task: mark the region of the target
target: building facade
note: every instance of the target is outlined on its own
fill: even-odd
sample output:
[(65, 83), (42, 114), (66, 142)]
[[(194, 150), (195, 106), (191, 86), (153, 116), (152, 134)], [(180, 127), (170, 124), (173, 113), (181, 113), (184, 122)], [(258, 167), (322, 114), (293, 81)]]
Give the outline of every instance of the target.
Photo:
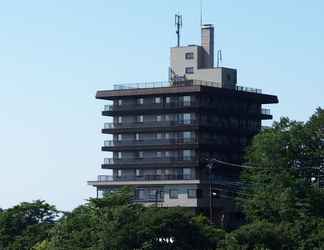
[[(265, 119), (273, 119), (268, 109), (262, 109), (262, 104), (270, 104), (278, 102), (277, 96), (262, 94), (261, 90), (237, 86), (237, 70), (221, 67), (214, 67), (214, 29), (212, 25), (203, 25), (202, 30), (202, 44), (171, 48), (170, 78), (168, 82), (145, 83), (126, 85), (115, 85), (113, 90), (97, 91), (96, 98), (107, 101), (102, 115), (112, 117), (112, 122), (105, 123), (102, 133), (106, 135), (111, 135), (111, 139), (105, 141), (101, 151), (112, 152), (112, 157), (104, 159), (102, 168), (111, 170), (113, 174), (101, 176), (95, 181), (88, 181), (89, 185), (96, 187), (98, 191), (109, 192), (124, 186), (131, 186), (135, 188), (135, 201), (146, 204), (154, 204), (165, 207), (179, 206), (207, 210), (211, 204), (217, 215), (219, 211), (230, 211), (232, 204), (232, 194), (239, 183), (239, 176), (240, 168), (226, 164), (219, 164), (211, 169), (206, 167), (212, 159), (222, 162), (237, 164), (242, 163), (245, 148), (251, 140), (261, 129), (261, 121)], [(211, 199), (211, 184), (213, 190), (219, 190), (220, 194)]]

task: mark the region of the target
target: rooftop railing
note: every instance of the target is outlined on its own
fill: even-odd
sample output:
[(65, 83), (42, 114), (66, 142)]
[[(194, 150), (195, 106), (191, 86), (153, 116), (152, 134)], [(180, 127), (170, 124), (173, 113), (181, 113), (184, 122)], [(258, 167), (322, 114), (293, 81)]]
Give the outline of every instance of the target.
[(172, 82), (167, 81), (153, 82), (132, 83), (128, 84), (114, 84), (113, 87), (114, 90), (121, 90), (138, 89), (155, 88), (176, 87), (182, 87), (198, 85), (199, 86), (206, 86), (220, 88), (224, 88), (233, 89), (237, 91), (249, 92), (254, 93), (262, 93), (262, 89), (250, 88), (252, 87), (235, 86), (235, 88), (227, 87), (222, 84), (224, 83), (218, 82), (207, 81), (195, 80), (184, 80), (186, 81)]

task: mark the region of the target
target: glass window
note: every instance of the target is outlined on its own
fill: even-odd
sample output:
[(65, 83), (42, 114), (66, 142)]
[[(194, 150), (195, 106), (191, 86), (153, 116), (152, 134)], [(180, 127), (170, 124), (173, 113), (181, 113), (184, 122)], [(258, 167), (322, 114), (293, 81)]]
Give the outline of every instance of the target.
[(122, 171), (123, 170), (119, 169), (117, 171), (117, 176), (120, 177), (122, 176)]
[(118, 116), (117, 121), (118, 123), (122, 123), (122, 116)]
[(135, 172), (136, 177), (141, 176), (141, 170), (140, 169), (136, 169)]
[(145, 190), (143, 189), (136, 189), (136, 193), (135, 191), (136, 195), (136, 199), (140, 200), (144, 200), (145, 198)]
[(166, 114), (165, 117), (165, 121), (170, 121), (171, 120), (170, 115)]
[(188, 189), (187, 191), (188, 199), (197, 198), (197, 193), (196, 189)]
[(185, 69), (185, 73), (188, 74), (194, 74), (194, 68), (192, 67), (186, 67)]
[(183, 116), (183, 120), (184, 124), (190, 124), (191, 122), (191, 114), (189, 113), (184, 113)]
[(186, 160), (190, 160), (192, 157), (192, 151), (190, 150), (183, 150), (183, 159)]
[(166, 97), (165, 102), (168, 103), (166, 104), (171, 103), (171, 97)]
[(170, 152), (168, 151), (165, 152), (165, 157), (168, 158), (170, 157)]
[(170, 133), (165, 133), (165, 139), (170, 139)]
[(118, 152), (117, 154), (117, 158), (120, 159), (122, 158), (122, 152)]
[(185, 54), (185, 59), (189, 60), (194, 59), (194, 53), (192, 52), (188, 52), (186, 53)]
[(190, 131), (187, 131), (183, 132), (183, 138), (186, 139), (191, 139), (192, 137), (192, 132)]
[(141, 123), (144, 122), (144, 118), (143, 115), (139, 115), (136, 117), (136, 121)]
[(137, 104), (141, 105), (144, 104), (144, 98), (138, 98), (137, 100)]
[(137, 133), (135, 135), (135, 140), (138, 140), (136, 141), (140, 140), (140, 135), (141, 134)]
[(156, 139), (162, 139), (162, 133), (157, 133), (156, 135)]
[(154, 100), (155, 105), (156, 104), (160, 104), (161, 102), (161, 97), (155, 97)]
[(157, 115), (156, 117), (156, 121), (160, 122), (161, 120), (162, 122), (162, 116), (161, 115)]
[(156, 156), (157, 158), (161, 158), (162, 156), (162, 152), (158, 151), (157, 153), (156, 151)]
[(186, 106), (190, 106), (191, 104), (191, 96), (183, 96), (183, 105)]
[(118, 134), (117, 139), (119, 141), (123, 140), (122, 139), (122, 134)]
[(144, 152), (143, 151), (139, 151), (138, 154), (138, 158), (140, 158), (140, 159), (144, 158)]
[(118, 106), (121, 106), (122, 104), (122, 99), (119, 99), (118, 102)]
[(178, 199), (178, 190), (176, 189), (170, 189), (169, 194), (169, 198), (172, 199)]
[(192, 169), (190, 168), (183, 168), (183, 175), (184, 179), (190, 179), (192, 175)]
[(156, 169), (156, 174), (158, 175), (162, 175), (162, 170), (160, 169)]

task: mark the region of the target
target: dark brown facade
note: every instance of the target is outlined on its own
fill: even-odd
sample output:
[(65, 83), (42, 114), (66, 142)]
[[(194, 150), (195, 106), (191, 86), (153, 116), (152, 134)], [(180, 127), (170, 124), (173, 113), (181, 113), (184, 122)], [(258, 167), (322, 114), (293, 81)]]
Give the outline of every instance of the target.
[[(278, 103), (277, 96), (262, 94), (260, 90), (237, 87), (233, 89), (221, 88), (209, 82), (188, 80), (180, 82), (168, 83), (163, 86), (155, 86), (149, 87), (138, 85), (134, 88), (118, 89), (97, 92), (96, 98), (111, 102), (102, 111), (102, 116), (112, 117), (112, 122), (105, 123), (102, 133), (112, 137), (105, 141), (101, 151), (111, 152), (112, 157), (105, 159), (101, 168), (112, 170), (112, 176), (100, 176), (97, 181), (88, 183), (103, 191), (110, 191), (125, 185), (135, 186), (137, 201), (150, 204), (156, 202), (163, 206), (182, 206), (198, 208), (206, 208), (208, 204), (208, 185), (212, 182), (215, 188), (222, 189), (226, 182), (238, 182), (239, 169), (225, 165), (219, 165), (210, 173), (206, 166), (207, 160), (214, 159), (237, 164), (241, 163), (246, 147), (254, 135), (261, 131), (261, 120), (273, 118), (268, 110), (262, 109), (262, 104)], [(213, 207), (224, 210), (229, 204), (228, 200), (220, 198), (213, 201)]]

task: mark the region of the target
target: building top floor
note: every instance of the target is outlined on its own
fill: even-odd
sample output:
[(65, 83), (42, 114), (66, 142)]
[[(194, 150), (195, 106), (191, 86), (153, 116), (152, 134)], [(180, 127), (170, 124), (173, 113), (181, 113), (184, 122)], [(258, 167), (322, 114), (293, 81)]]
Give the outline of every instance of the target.
[(219, 96), (223, 98), (227, 98), (244, 99), (255, 103), (266, 104), (278, 103), (278, 100), (277, 96), (265, 94), (259, 89), (237, 86), (234, 89), (223, 87), (217, 82), (212, 82), (196, 80), (185, 80), (183, 81), (178, 81), (174, 82), (170, 81), (164, 82), (140, 83), (120, 85), (115, 85), (113, 90), (101, 90), (97, 91), (96, 96), (97, 99), (110, 100), (114, 100), (119, 98), (128, 97), (162, 96), (170, 96), (193, 95), (211, 95), (215, 97)]

